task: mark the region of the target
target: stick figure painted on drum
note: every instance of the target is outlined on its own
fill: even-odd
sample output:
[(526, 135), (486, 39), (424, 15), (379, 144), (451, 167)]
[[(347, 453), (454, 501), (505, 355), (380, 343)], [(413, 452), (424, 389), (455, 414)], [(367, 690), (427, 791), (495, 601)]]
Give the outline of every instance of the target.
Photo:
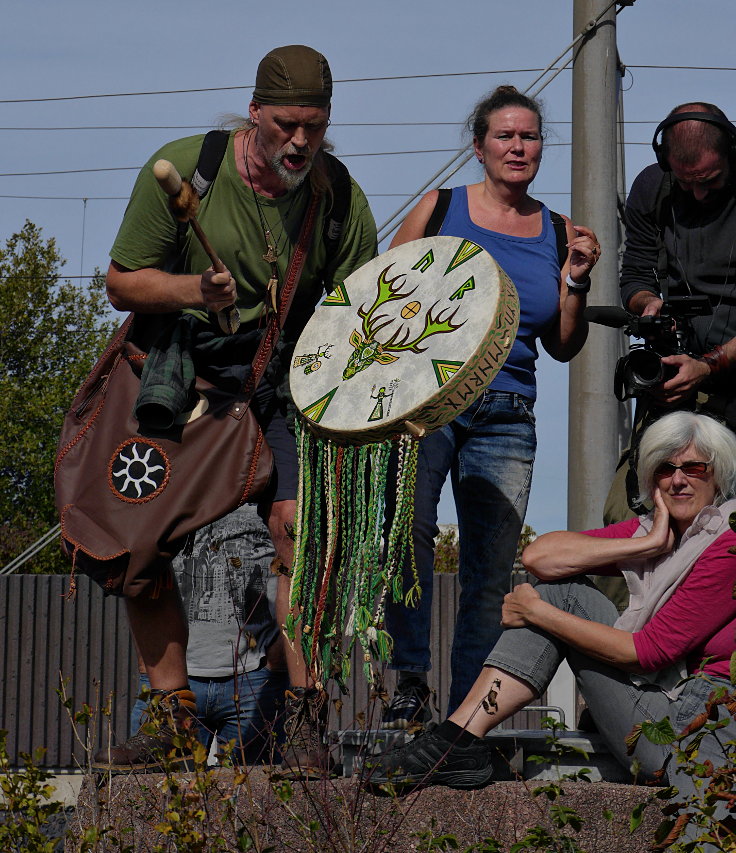
[(304, 367), (304, 373), (307, 375), (316, 371), (322, 366), (322, 358), (327, 359), (331, 357), (329, 351), (333, 344), (325, 344), (318, 347), (316, 353), (310, 353), (294, 357), (293, 367)]
[[(380, 387), (377, 393), (375, 393), (377, 385), (374, 385), (371, 394), (371, 398), (377, 401), (367, 421), (374, 421), (381, 420), (390, 414), (391, 402), (393, 396), (394, 390), (398, 385), (399, 380), (395, 379), (389, 384), (388, 389), (384, 386)], [(386, 402), (386, 410), (384, 415), (384, 402)]]

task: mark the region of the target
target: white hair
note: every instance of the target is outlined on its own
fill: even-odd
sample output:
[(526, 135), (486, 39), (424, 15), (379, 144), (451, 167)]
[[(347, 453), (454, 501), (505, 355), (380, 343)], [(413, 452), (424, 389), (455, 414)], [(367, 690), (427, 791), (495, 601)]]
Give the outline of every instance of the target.
[(703, 457), (701, 461), (708, 462), (712, 467), (716, 489), (716, 505), (736, 495), (736, 435), (724, 425), (709, 416), (685, 411), (676, 411), (661, 417), (645, 430), (640, 442), (637, 472), (642, 500), (651, 499), (655, 484), (654, 472), (663, 463), (668, 461), (692, 444)]

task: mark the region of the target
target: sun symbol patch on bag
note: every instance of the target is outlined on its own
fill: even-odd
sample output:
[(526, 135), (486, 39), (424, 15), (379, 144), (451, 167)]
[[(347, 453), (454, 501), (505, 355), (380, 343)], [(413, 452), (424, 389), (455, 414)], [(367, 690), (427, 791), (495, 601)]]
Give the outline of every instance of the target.
[(108, 482), (114, 495), (123, 501), (142, 502), (151, 500), (159, 495), (168, 483), (170, 475), (170, 465), (167, 455), (161, 446), (150, 440), (138, 437), (128, 439), (117, 448), (108, 465)]

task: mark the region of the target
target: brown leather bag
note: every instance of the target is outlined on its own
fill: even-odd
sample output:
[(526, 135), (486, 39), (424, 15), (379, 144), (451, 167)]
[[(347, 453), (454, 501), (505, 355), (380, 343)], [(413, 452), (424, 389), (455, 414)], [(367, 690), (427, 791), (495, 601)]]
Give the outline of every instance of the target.
[(280, 334), (304, 265), (320, 201), (316, 193), (310, 202), (279, 298), (278, 312), (272, 313), (253, 361), (251, 374), (239, 394), (227, 394), (198, 377), (195, 386), (198, 403), (170, 429), (154, 432), (142, 430), (132, 411), (140, 392), (140, 378), (146, 355), (130, 338), (135, 314), (127, 319), (75, 397), (63, 425), (55, 468), (56, 505), (60, 514), (62, 549), (72, 560), (73, 567), (92, 577), (109, 593), (134, 597), (148, 587), (170, 580), (170, 560), (184, 545), (188, 534), (236, 508), (262, 491), (269, 480), (274, 459), (248, 403), (264, 372)]
[(243, 392), (235, 396), (224, 393), (197, 376), (195, 388), (198, 403), (168, 430), (156, 432), (142, 430), (133, 412), (140, 390), (140, 378), (146, 354), (129, 338), (135, 315), (129, 316), (73, 400), (63, 425), (55, 469), (56, 500), (61, 522), (62, 550), (71, 558), (76, 569), (92, 577), (110, 593), (134, 595), (166, 573), (172, 557), (182, 548), (188, 534), (262, 492), (269, 481), (273, 457)]

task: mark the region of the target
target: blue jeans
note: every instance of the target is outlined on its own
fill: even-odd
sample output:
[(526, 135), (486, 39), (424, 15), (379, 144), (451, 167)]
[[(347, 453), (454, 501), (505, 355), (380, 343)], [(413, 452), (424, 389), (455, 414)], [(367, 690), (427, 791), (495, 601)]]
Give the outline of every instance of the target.
[(450, 471), (458, 518), (460, 548), (459, 579), (461, 590), (451, 657), (451, 686), (447, 715), (455, 710), (470, 689), (488, 653), (501, 634), (500, 620), (503, 597), (510, 589), (510, 579), (528, 502), (536, 444), (533, 401), (519, 394), (488, 390), (458, 418), (421, 441), (417, 481), (414, 534), (417, 567), (423, 592), (418, 609), (391, 604), (387, 608), (387, 627), (395, 643), (391, 668), (408, 671), (423, 672), (431, 667), (429, 646), (433, 581), (434, 537), (436, 533), (437, 506), (446, 476)]
[[(692, 777), (678, 770), (670, 745), (654, 744), (643, 736), (638, 739), (632, 756), (627, 755), (626, 737), (635, 725), (645, 720), (659, 720), (669, 717), (676, 732), (681, 732), (704, 708), (710, 692), (717, 686), (729, 687), (728, 681), (710, 676), (690, 679), (674, 701), (653, 685), (635, 686), (626, 673), (569, 647), (563, 642), (536, 628), (506, 629), (486, 659), (486, 665), (495, 667), (520, 678), (540, 694), (545, 690), (563, 659), (567, 659), (599, 732), (609, 746), (611, 754), (628, 770), (634, 757), (641, 763), (640, 778), (652, 782), (656, 771), (665, 766), (667, 778), (660, 783), (676, 785), (684, 799), (695, 791)], [(536, 588), (543, 600), (564, 611), (594, 622), (613, 625), (619, 613), (615, 606), (588, 578), (577, 578), (553, 583), (537, 583)], [(709, 758), (717, 768), (727, 762), (727, 741), (736, 739), (736, 722), (722, 706), (717, 710), (720, 720), (731, 719), (726, 728), (705, 736), (698, 747), (698, 762), (703, 763)], [(720, 819), (726, 816), (726, 807), (722, 803), (716, 810)], [(721, 849), (706, 845), (703, 850)]]
[[(189, 685), (196, 698), (198, 717), (197, 738), (209, 748), (214, 737), (221, 746), (234, 739), (236, 747), (232, 755), (234, 762), (250, 764), (279, 761), (278, 744), (282, 742), (283, 734), (282, 726), (284, 694), (289, 685), (287, 672), (273, 671), (264, 666), (257, 670), (240, 674), (236, 681), (234, 677), (212, 678), (189, 677)], [(140, 728), (147, 705), (140, 697), (142, 689), (150, 686), (148, 676), (142, 672), (139, 676), (139, 695), (131, 711), (131, 731), (135, 732)]]

